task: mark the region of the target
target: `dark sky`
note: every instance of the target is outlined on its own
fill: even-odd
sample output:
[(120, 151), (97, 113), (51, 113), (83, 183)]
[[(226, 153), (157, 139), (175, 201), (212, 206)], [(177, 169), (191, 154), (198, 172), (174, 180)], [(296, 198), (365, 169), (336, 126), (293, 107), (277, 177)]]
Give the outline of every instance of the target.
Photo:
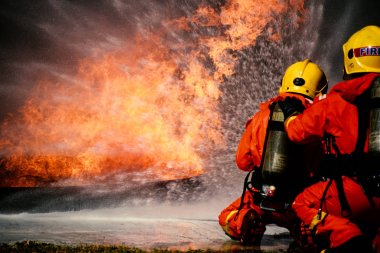
[[(96, 54), (96, 48), (118, 46), (121, 41), (128, 41), (139, 25), (147, 25), (154, 27), (161, 20), (162, 16), (177, 16), (184, 15), (193, 9), (198, 1), (183, 0), (179, 1), (140, 1), (136, 0), (122, 1), (56, 1), (2, 0), (0, 4), (0, 25), (2, 33), (0, 37), (0, 98), (1, 104), (0, 119), (6, 114), (15, 111), (23, 102), (38, 78), (47, 73), (70, 73), (73, 67), (82, 56)], [(380, 25), (380, 0), (324, 0), (324, 15), (322, 25), (315, 32), (320, 34), (317, 44), (311, 55), (313, 60), (323, 65), (331, 84), (341, 80), (342, 58), (341, 46), (353, 32), (369, 24)], [(107, 32), (107, 37), (103, 36)]]

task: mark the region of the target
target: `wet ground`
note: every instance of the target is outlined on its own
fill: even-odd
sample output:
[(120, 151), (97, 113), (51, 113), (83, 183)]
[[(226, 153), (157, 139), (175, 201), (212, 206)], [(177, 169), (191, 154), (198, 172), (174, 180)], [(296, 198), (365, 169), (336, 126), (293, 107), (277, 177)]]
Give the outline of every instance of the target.
[[(30, 189), (0, 189), (0, 243), (13, 243), (23, 241), (36, 241), (56, 244), (77, 245), (91, 245), (95, 244), (110, 245), (123, 245), (148, 250), (153, 248), (186, 250), (193, 249), (209, 249), (226, 251), (237, 249), (251, 249), (245, 248), (225, 235), (218, 223), (218, 214), (233, 200), (225, 197), (214, 197), (201, 200), (200, 193), (205, 192), (196, 181), (181, 181), (181, 183), (174, 182), (155, 184), (148, 187), (109, 192), (96, 189), (69, 188), (41, 189), (36, 188)], [(287, 230), (273, 225), (268, 225), (260, 250), (285, 251), (291, 241)]]
[[(124, 245), (148, 250), (153, 248), (186, 250), (191, 249), (205, 249), (226, 250), (241, 249), (239, 243), (231, 240), (224, 234), (217, 221), (217, 216), (220, 210), (215, 203), (200, 203), (191, 205), (169, 206), (147, 206), (139, 208), (130, 208), (126, 207), (118, 208), (74, 211), (68, 212), (34, 213), (0, 214), (0, 243), (10, 243), (29, 240), (59, 244), (78, 245), (85, 244)], [(286, 229), (268, 225), (261, 248), (263, 250), (285, 250), (290, 242)]]

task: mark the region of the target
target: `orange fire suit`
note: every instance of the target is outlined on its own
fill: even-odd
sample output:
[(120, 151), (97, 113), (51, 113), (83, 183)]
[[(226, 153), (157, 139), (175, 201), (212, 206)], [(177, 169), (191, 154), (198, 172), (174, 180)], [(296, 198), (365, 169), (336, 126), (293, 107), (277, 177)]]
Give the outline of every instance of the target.
[[(263, 153), (264, 142), (265, 140), (270, 112), (270, 104), (288, 96), (295, 97), (301, 100), (306, 108), (313, 102), (300, 95), (289, 93), (282, 93), (282, 94), (265, 102), (260, 105), (260, 110), (252, 117), (247, 121), (245, 130), (242, 136), (236, 152), (236, 163), (239, 169), (245, 171), (249, 171), (260, 166)], [(241, 197), (237, 199), (221, 212), (219, 216), (219, 223), (225, 232), (233, 239), (239, 240), (241, 236), (241, 230), (244, 216), (249, 210), (253, 209), (261, 216), (265, 216), (266, 224), (271, 223), (275, 223), (280, 226), (288, 228), (290, 231), (290, 226), (294, 226), (294, 222), (291, 214), (287, 213), (275, 213), (263, 210), (257, 205), (255, 203), (253, 194), (247, 191), (244, 197), (242, 208), (238, 211), (241, 203)]]
[[(363, 235), (363, 229), (360, 224), (365, 224), (366, 229), (370, 226), (374, 226), (375, 234), (380, 222), (380, 199), (376, 197), (372, 197), (374, 204), (372, 207), (369, 200), (355, 177), (343, 176), (343, 188), (352, 213), (349, 217), (343, 217), (335, 181), (331, 185), (328, 189), (322, 208), (321, 216), (317, 216), (317, 212), (320, 207), (322, 195), (329, 181), (319, 182), (307, 188), (300, 194), (296, 198), (292, 206), (296, 213), (305, 224), (309, 224), (311, 228), (315, 230), (317, 234), (327, 238), (331, 248), (339, 246), (357, 236)], [(370, 73), (360, 77), (336, 84), (326, 97), (315, 103), (301, 114), (289, 118), (285, 123), (285, 128), (290, 139), (296, 143), (308, 143), (316, 140), (321, 141), (326, 134), (334, 137), (336, 145), (341, 154), (351, 154), (355, 149), (359, 131), (358, 110), (355, 104), (355, 99), (368, 89), (371, 85), (375, 77), (380, 75)], [(368, 135), (364, 147), (364, 152), (368, 151)]]

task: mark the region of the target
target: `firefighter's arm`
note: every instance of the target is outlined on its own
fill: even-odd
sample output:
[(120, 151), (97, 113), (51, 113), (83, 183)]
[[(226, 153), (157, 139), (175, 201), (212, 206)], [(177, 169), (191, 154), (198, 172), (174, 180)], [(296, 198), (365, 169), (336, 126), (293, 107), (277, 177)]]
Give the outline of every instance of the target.
[(246, 171), (249, 171), (254, 167), (253, 160), (250, 148), (252, 136), (252, 122), (251, 120), (246, 124), (246, 128), (240, 140), (236, 153), (236, 163), (239, 169)]
[(315, 141), (319, 141), (323, 138), (326, 124), (327, 120), (327, 112), (328, 114), (327, 104), (323, 101), (314, 104), (301, 113), (294, 112), (289, 115), (285, 115), (284, 127), (290, 140), (296, 143), (303, 144), (309, 143)]

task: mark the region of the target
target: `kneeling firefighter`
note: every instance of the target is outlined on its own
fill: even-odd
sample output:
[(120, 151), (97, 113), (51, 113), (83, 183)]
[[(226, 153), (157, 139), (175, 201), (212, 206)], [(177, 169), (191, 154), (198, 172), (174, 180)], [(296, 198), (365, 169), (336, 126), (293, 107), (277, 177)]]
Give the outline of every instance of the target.
[[(297, 108), (301, 111), (312, 104), (312, 100), (327, 92), (327, 80), (324, 73), (319, 66), (308, 59), (294, 63), (288, 67), (284, 74), (278, 96), (270, 99), (260, 105), (260, 110), (248, 120), (236, 152), (236, 163), (239, 169), (249, 172), (244, 183), (244, 189), (243, 194), (220, 213), (219, 222), (226, 234), (234, 240), (239, 240), (242, 244), (259, 245), (266, 228), (266, 224), (273, 223), (282, 227), (288, 228), (292, 235), (297, 237), (301, 229), (299, 220), (288, 206), (296, 195), (306, 186), (306, 182), (313, 177), (313, 173), (318, 165), (313, 161), (318, 161), (322, 150), (320, 145), (294, 145), (288, 138), (283, 128), (284, 115), (277, 105), (278, 101), (293, 98), (297, 98), (300, 102)], [(313, 150), (305, 153), (312, 154), (308, 157), (304, 155), (304, 150)], [(307, 159), (307, 167), (305, 164), (304, 159)]]
[(299, 114), (295, 113), (297, 105), (293, 106), (290, 101), (285, 101), (279, 104), (289, 117), (285, 121), (285, 128), (290, 139), (296, 143), (326, 142), (326, 154), (321, 167), (323, 173), (329, 180), (316, 183), (308, 187), (298, 195), (292, 205), (293, 209), (314, 234), (321, 248), (326, 248), (325, 252), (337, 252), (341, 253), (356, 252), (380, 252), (380, 114), (380, 26), (367, 26), (352, 35), (343, 46), (344, 64), (344, 72), (343, 81), (335, 85), (325, 97)]

